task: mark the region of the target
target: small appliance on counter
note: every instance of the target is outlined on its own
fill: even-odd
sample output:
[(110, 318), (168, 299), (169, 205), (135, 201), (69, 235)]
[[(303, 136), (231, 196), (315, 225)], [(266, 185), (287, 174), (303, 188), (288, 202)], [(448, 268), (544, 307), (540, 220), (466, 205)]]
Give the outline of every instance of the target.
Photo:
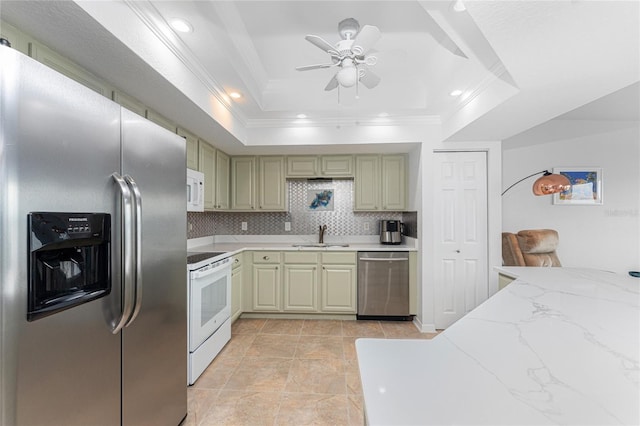
[(404, 233), (404, 223), (396, 220), (380, 220), (380, 244), (402, 244), (402, 236)]

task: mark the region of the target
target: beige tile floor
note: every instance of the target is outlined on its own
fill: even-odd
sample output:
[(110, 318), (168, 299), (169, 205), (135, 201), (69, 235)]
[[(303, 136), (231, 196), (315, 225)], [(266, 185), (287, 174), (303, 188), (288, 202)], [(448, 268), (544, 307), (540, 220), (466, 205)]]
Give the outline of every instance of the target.
[(234, 323), (230, 341), (194, 385), (188, 389), (188, 414), (183, 426), (211, 425), (364, 425), (363, 400), (354, 341), (359, 337), (429, 339), (436, 335), (419, 333), (412, 322), (266, 319), (239, 319)]

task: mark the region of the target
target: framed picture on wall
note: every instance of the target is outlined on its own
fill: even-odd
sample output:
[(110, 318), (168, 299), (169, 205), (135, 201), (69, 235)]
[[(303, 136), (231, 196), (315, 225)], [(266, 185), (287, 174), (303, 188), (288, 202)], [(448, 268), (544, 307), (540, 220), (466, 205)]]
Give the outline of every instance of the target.
[(330, 189), (316, 189), (307, 191), (307, 202), (308, 210), (313, 211), (334, 211), (334, 189), (332, 188)]
[(594, 167), (559, 167), (552, 169), (554, 173), (560, 174), (568, 178), (571, 184), (571, 189), (553, 195), (553, 204), (560, 205), (603, 205), (602, 169)]

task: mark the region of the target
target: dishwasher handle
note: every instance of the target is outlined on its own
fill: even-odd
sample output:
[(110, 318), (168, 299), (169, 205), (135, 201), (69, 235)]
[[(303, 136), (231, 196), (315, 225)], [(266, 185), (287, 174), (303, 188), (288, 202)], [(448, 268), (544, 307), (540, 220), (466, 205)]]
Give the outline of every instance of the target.
[(360, 257), (358, 261), (362, 261), (383, 262), (396, 262), (409, 261), (409, 259), (407, 258), (364, 258)]

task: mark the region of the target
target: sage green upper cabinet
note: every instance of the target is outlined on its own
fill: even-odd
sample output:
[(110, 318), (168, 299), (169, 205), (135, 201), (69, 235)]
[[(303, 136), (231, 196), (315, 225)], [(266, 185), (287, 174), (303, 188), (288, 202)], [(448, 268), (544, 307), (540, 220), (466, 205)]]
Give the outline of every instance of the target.
[(231, 210), (255, 210), (256, 190), (255, 184), (256, 176), (256, 158), (252, 156), (231, 157)]
[(382, 209), (389, 211), (403, 211), (406, 207), (406, 193), (407, 181), (405, 164), (406, 160), (405, 155), (382, 155), (382, 195)]
[(365, 156), (356, 156), (354, 187), (355, 197), (355, 201), (354, 210), (378, 210), (380, 206), (380, 157), (377, 155), (369, 155)]
[(319, 171), (318, 162), (318, 156), (287, 156), (286, 176), (291, 178), (304, 177), (313, 177), (317, 176)]
[(204, 175), (204, 206), (205, 210), (225, 210), (229, 209), (229, 170), (230, 160), (229, 156), (220, 150), (216, 150), (213, 146), (202, 140), (198, 140), (198, 157), (199, 169)]
[(354, 210), (365, 211), (401, 211), (406, 209), (406, 157), (403, 153), (395, 155), (368, 155), (356, 156), (355, 179), (355, 201)]
[(85, 86), (106, 97), (111, 99), (112, 90), (108, 85), (97, 77), (80, 67), (76, 65), (69, 60), (41, 44), (36, 42), (29, 42), (29, 55), (36, 60)]
[(142, 117), (146, 117), (146, 106), (132, 97), (129, 96), (119, 91), (115, 90), (112, 93), (112, 100), (127, 109), (141, 116)]
[(4, 20), (0, 24), (0, 37), (4, 38), (10, 42), (12, 48), (26, 55), (30, 54), (29, 53), (29, 43), (26, 36), (14, 27), (8, 24)]
[(230, 166), (230, 157), (222, 151), (218, 150), (216, 152), (216, 173), (215, 208), (221, 210), (225, 210), (229, 209), (229, 188)]
[(200, 140), (198, 144), (198, 155), (199, 171), (204, 174), (204, 206), (205, 210), (215, 210), (215, 192), (216, 188), (215, 183), (216, 172), (215, 167), (216, 163), (215, 156), (216, 152), (215, 148), (204, 141)]
[(332, 155), (330, 156), (321, 156), (320, 160), (321, 162), (321, 177), (354, 177), (353, 164), (353, 156), (349, 155)]
[(285, 162), (284, 157), (278, 156), (259, 156), (258, 173), (258, 191), (259, 203), (258, 207), (260, 211), (286, 211), (286, 191), (285, 168)]
[(177, 133), (177, 128), (175, 124), (166, 118), (154, 111), (147, 108), (146, 114), (146, 118), (151, 121), (172, 132), (173, 133)]
[(354, 173), (353, 168), (353, 155), (327, 155), (323, 156), (288, 156), (286, 160), (286, 178), (303, 178), (326, 177), (353, 177)]
[(193, 170), (198, 170), (198, 158), (199, 154), (198, 147), (198, 138), (194, 135), (186, 130), (181, 128), (177, 128), (177, 134), (185, 138), (186, 144), (186, 167)]

